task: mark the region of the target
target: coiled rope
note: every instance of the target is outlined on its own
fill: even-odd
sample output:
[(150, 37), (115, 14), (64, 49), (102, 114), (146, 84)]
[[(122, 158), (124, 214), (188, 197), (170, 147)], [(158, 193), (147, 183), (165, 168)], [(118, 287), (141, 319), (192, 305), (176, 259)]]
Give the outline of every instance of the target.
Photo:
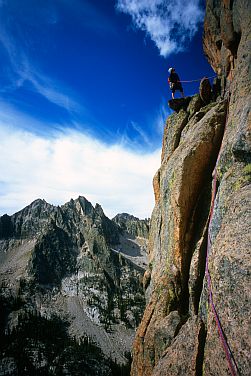
[(232, 376), (237, 376), (238, 372), (239, 373), (237, 365), (235, 361), (231, 350), (224, 333), (221, 322), (214, 303), (212, 288), (210, 272), (209, 271), (209, 255), (211, 248), (212, 244), (210, 232), (211, 228), (212, 219), (214, 211), (215, 200), (217, 191), (217, 173), (216, 173), (218, 165), (222, 150), (223, 141), (225, 133), (226, 126), (228, 119), (229, 97), (228, 99), (227, 110), (227, 114), (225, 123), (225, 127), (222, 141), (221, 145), (217, 159), (214, 171), (213, 185), (211, 201), (211, 205), (209, 217), (208, 237), (207, 241), (206, 262), (206, 271), (205, 269), (206, 274), (208, 290), (209, 295), (209, 299), (214, 317), (217, 327), (219, 335), (226, 357), (228, 364), (229, 370)]

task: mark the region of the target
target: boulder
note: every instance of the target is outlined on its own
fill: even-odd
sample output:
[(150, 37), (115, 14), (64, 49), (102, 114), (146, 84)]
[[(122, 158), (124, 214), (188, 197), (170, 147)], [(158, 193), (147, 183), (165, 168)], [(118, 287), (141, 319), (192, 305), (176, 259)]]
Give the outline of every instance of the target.
[(181, 109), (186, 110), (189, 103), (191, 99), (190, 97), (184, 97), (186, 98), (181, 98), (173, 99), (169, 100), (168, 103), (169, 107), (176, 112), (179, 112)]
[(201, 80), (200, 85), (199, 91), (200, 93), (200, 97), (202, 100), (204, 104), (209, 104), (211, 100), (212, 95), (212, 91), (210, 82), (208, 78), (206, 77), (205, 77)]

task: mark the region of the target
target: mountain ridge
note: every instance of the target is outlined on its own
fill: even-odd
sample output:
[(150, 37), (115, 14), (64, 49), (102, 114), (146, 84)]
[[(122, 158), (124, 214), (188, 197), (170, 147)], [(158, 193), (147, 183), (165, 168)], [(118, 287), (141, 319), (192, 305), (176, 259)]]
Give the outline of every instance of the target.
[[(0, 299), (22, 302), (20, 308), (12, 312), (10, 307), (4, 319), (10, 333), (20, 330), (21, 317), (27, 317), (32, 321), (34, 312), (40, 317), (49, 320), (56, 315), (61, 320), (68, 322), (67, 335), (80, 341), (87, 336), (101, 352), (104, 361), (118, 362), (123, 368), (128, 361), (124, 354), (130, 351), (133, 335), (142, 313), (145, 304), (142, 281), (145, 267), (145, 252), (147, 239), (129, 233), (118, 224), (106, 217), (101, 206), (97, 203), (94, 208), (88, 200), (81, 196), (60, 206), (54, 206), (41, 199), (37, 199), (23, 209), (11, 216), (5, 215), (0, 218)], [(42, 365), (38, 363), (36, 372), (42, 369)], [(8, 361), (4, 358), (0, 362), (4, 362), (8, 365)], [(11, 362), (18, 366), (14, 358)], [(49, 364), (47, 359), (46, 368)], [(124, 223), (128, 220), (124, 218)]]

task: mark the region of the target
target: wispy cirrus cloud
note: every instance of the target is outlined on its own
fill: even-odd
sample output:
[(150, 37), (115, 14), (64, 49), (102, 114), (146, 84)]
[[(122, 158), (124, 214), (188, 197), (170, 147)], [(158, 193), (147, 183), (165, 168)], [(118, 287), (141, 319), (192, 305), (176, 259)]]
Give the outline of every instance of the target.
[(146, 33), (156, 45), (159, 50), (161, 55), (165, 57), (172, 53), (176, 53), (182, 51), (187, 43), (195, 34), (198, 29), (199, 24), (203, 21), (203, 12), (200, 5), (200, 0), (117, 0), (117, 9), (122, 12), (128, 14), (132, 17), (134, 25), (138, 28), (146, 32)]
[(157, 135), (158, 133), (159, 138), (162, 139), (163, 133), (163, 129), (164, 129), (167, 117), (171, 115), (172, 111), (169, 107), (166, 106), (165, 99), (163, 98), (161, 103), (159, 107), (153, 115), (153, 117), (151, 121), (154, 126), (154, 128)]
[(29, 86), (29, 89), (39, 94), (50, 102), (70, 112), (77, 112), (84, 108), (75, 100), (72, 98), (75, 96), (67, 94), (72, 91), (71, 90), (55, 80), (53, 80), (45, 74), (41, 72), (31, 60), (27, 51), (26, 46), (21, 43), (22, 38), (17, 39), (11, 36), (11, 32), (7, 30), (7, 26), (2, 22), (0, 26), (0, 43), (9, 61), (8, 74), (9, 84), (1, 88), (0, 93), (4, 94), (6, 92), (11, 91), (24, 86)]
[(40, 74), (37, 72), (34, 74), (30, 73), (26, 79), (32, 84), (34, 90), (50, 102), (58, 106), (63, 108), (69, 112), (79, 112), (83, 110), (83, 106), (80, 106), (78, 102), (72, 98), (72, 97), (65, 93), (67, 90), (68, 92), (71, 90), (65, 88), (61, 85), (52, 80), (44, 75)]
[(120, 129), (117, 133), (117, 139), (119, 144), (126, 148), (136, 150), (142, 150), (146, 149), (151, 150), (156, 149), (155, 144), (150, 138), (150, 137), (138, 123), (132, 120), (131, 119), (126, 126), (122, 131)]

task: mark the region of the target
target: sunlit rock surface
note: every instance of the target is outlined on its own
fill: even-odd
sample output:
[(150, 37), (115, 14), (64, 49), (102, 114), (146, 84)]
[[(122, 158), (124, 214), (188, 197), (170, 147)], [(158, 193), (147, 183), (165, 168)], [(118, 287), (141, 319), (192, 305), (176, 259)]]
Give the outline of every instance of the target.
[[(162, 163), (153, 181), (156, 203), (151, 219), (149, 243), (149, 265), (145, 275), (146, 295), (148, 303), (134, 342), (132, 376), (213, 375), (226, 376), (230, 374), (227, 361), (208, 299), (208, 292), (205, 271), (209, 217), (211, 201), (212, 176), (216, 174), (217, 182), (217, 191), (210, 231), (212, 246), (209, 256), (209, 267), (212, 283), (214, 302), (235, 361), (236, 374), (250, 376), (250, 307), (250, 252), (251, 248), (250, 229), (251, 168), (250, 159), (250, 108), (251, 104), (250, 87), (250, 63), (251, 3), (247, 1), (208, 1), (206, 6), (204, 48), (209, 61), (219, 76), (210, 95), (192, 97), (188, 106), (181, 104), (167, 120), (163, 138)], [(218, 167), (214, 169), (220, 152)]]

